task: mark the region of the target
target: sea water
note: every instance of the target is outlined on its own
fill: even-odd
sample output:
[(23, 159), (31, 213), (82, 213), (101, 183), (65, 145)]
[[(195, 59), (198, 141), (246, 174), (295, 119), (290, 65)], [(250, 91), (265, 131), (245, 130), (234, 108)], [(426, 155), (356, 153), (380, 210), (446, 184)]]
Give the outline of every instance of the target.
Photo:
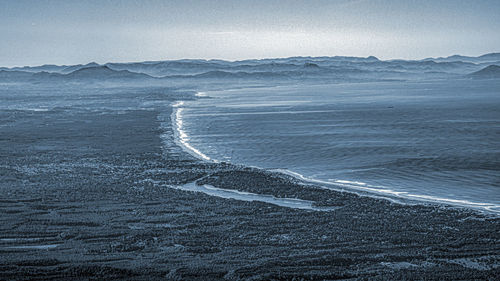
[(370, 192), (379, 195), (440, 202), (472, 207), (500, 213), (500, 80), (455, 80), (451, 81), (378, 82), (322, 85), (298, 85), (252, 88), (201, 93), (198, 100), (176, 104), (175, 119), (181, 123), (181, 142), (186, 143), (193, 153), (208, 161), (224, 161), (284, 172), (306, 180), (339, 188)]

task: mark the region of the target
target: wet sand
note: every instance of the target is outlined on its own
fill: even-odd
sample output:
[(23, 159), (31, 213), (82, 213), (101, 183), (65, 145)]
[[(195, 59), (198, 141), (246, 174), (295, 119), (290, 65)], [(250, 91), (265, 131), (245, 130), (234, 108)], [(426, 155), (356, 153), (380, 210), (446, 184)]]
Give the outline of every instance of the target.
[[(171, 107), (158, 110), (85, 111), (72, 109), (41, 111), (5, 110), (0, 112), (0, 280), (92, 279), (169, 280), (285, 280), (295, 278), (299, 280), (368, 279), (392, 280), (439, 279), (494, 279), (500, 275), (500, 219), (469, 210), (436, 205), (402, 205), (379, 199), (305, 185), (286, 175), (221, 163), (206, 163), (191, 156), (176, 145), (170, 123)], [(244, 201), (171, 188), (195, 182), (222, 189), (301, 200), (333, 210), (323, 211), (299, 209), (256, 201)]]

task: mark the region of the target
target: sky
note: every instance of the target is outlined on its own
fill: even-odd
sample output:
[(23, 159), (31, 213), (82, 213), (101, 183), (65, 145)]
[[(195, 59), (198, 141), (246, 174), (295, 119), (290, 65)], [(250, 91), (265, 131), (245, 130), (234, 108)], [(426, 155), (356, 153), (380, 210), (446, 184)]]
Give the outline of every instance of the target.
[(0, 0), (0, 66), (16, 66), (50, 64), (76, 64), (94, 61), (99, 63), (183, 59), (181, 58), (239, 60), (243, 59), (300, 56), (375, 56), (381, 59), (420, 59), (458, 54), (475, 56), (492, 52), (500, 52), (500, 0), (442, 0), (280, 0), (206, 0), (124, 0), (120, 1), (102, 0)]

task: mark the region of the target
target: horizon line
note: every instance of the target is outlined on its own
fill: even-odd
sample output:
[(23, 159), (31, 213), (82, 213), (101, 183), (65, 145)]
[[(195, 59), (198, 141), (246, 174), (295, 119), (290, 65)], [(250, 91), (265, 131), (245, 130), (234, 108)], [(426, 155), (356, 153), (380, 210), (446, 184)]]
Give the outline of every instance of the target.
[(384, 59), (374, 55), (365, 56), (343, 55), (332, 55), (334, 56), (322, 55), (315, 56), (307, 55), (302, 55), (282, 57), (273, 57), (251, 58), (232, 59), (214, 58), (175, 58), (169, 59), (147, 60), (123, 61), (115, 61), (99, 62), (93, 61), (85, 63), (67, 64), (43, 63), (45, 64), (16, 65), (4, 66), (0, 66), (0, 68), (15, 68), (36, 67), (53, 65), (56, 66), (64, 66), (85, 65), (94, 63), (99, 65), (114, 64), (112, 63), (119, 64), (139, 63), (156, 62), (179, 61), (185, 60), (188, 61), (214, 61), (237, 62), (256, 60), (290, 59), (293, 58), (333, 58), (337, 57), (354, 58), (368, 58), (373, 57), (381, 61), (395, 61), (399, 60), (408, 61), (419, 61), (431, 59), (450, 58), (448, 57), (459, 56), (477, 58), (485, 55), (494, 54), (500, 54), (500, 51), (493, 51), (474, 56), (475, 55), (465, 55), (456, 53), (451, 55), (445, 56), (433, 56), (416, 59), (402, 58), (394, 58)]

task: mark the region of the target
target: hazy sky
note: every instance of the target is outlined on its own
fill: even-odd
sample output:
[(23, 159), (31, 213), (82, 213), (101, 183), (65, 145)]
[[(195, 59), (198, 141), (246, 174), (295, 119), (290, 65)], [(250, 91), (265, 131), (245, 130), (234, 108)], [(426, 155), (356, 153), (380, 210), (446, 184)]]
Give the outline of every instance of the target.
[(475, 55), (500, 51), (500, 0), (405, 1), (401, 0), (286, 0), (221, 1), (182, 0), (178, 1), (140, 0), (109, 1), (103, 0), (0, 0), (0, 66), (14, 66), (46, 64), (74, 64), (95, 61), (99, 63), (190, 58), (215, 58), (232, 60), (250, 58), (301, 56), (333, 56), (337, 55), (360, 56), (373, 55), (383, 59), (398, 58), (421, 58), (456, 54)]

